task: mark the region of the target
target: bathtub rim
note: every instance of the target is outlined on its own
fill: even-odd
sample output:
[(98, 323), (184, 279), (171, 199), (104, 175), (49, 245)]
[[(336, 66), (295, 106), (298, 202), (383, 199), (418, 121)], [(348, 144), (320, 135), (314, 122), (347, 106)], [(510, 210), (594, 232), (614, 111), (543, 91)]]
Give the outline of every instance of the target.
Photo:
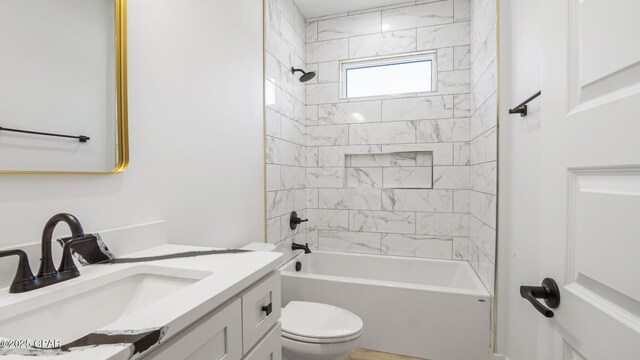
[(467, 261), (442, 259), (421, 258), (398, 256), (391, 256), (376, 254), (352, 253), (348, 253), (332, 251), (316, 250), (311, 253), (321, 253), (349, 256), (381, 258), (399, 260), (411, 260), (429, 262), (437, 262), (454, 263), (457, 265), (463, 266), (473, 280), (476, 287), (475, 289), (469, 289), (431, 285), (427, 285), (395, 281), (367, 279), (345, 276), (328, 275), (309, 273), (299, 273), (288, 269), (305, 254), (301, 252), (282, 265), (279, 270), (283, 276), (288, 276), (296, 278), (308, 278), (318, 280), (328, 280), (346, 284), (347, 283), (355, 283), (367, 285), (401, 289), (426, 291), (451, 294), (475, 296), (487, 301), (491, 301), (491, 296), (488, 291), (482, 283), (478, 275)]

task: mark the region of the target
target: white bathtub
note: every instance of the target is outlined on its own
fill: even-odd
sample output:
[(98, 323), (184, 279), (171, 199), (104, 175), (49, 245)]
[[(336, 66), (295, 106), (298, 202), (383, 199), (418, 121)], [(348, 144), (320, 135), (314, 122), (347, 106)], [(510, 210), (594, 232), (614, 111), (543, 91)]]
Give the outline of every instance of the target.
[[(468, 263), (459, 261), (437, 260), (315, 251), (311, 254), (298, 256), (282, 267), (282, 294), (283, 306), (292, 300), (316, 301), (342, 307), (359, 315), (364, 320), (364, 329), (360, 346), (364, 348), (433, 360), (489, 360), (490, 344), (490, 296)], [(298, 261), (303, 265), (300, 273), (294, 269)]]

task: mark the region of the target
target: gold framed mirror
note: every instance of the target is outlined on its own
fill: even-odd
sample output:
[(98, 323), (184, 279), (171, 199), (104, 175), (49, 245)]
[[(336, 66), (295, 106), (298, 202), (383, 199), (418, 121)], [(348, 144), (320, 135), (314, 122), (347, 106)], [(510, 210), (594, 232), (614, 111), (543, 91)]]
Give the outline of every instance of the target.
[(127, 74), (126, 0), (0, 0), (0, 46), (3, 50), (0, 56), (0, 174), (114, 174), (123, 172), (129, 163)]

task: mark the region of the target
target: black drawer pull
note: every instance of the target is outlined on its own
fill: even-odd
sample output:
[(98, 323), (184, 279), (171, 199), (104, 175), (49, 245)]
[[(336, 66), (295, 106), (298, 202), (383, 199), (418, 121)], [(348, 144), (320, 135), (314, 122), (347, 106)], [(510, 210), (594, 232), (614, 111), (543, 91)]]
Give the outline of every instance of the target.
[(265, 312), (267, 317), (268, 316), (272, 313), (272, 303), (267, 304), (269, 305), (263, 306), (262, 306), (261, 310)]

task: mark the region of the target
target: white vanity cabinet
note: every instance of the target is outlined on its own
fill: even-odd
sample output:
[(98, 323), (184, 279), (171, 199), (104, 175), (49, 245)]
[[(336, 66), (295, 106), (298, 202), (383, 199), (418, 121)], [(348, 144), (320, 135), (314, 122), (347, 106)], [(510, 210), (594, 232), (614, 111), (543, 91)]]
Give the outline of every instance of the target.
[(176, 360), (180, 359), (199, 360), (211, 359), (220, 360), (236, 360), (242, 358), (241, 300), (237, 298), (212, 312), (180, 333), (145, 357), (144, 360)]
[(246, 356), (243, 360), (282, 360), (281, 349), (281, 327), (279, 321), (268, 333)]
[(281, 274), (277, 271), (261, 281), (253, 285), (241, 294), (242, 306), (242, 325), (243, 347), (243, 353), (247, 353), (280, 319), (281, 315)]
[(144, 357), (145, 360), (281, 360), (280, 316), (281, 310), (281, 281), (279, 271), (274, 271), (232, 298), (223, 305), (214, 310)]

